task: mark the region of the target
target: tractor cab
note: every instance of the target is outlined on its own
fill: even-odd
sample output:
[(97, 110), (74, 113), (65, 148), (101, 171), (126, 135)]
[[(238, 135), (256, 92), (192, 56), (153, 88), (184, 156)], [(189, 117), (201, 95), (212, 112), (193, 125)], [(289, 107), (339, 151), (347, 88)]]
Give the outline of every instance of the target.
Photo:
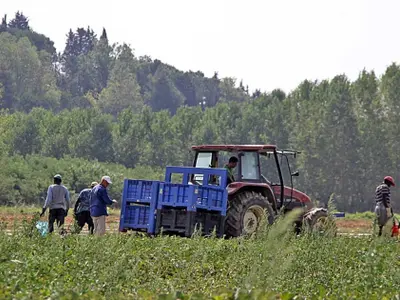
[[(237, 166), (234, 175), (235, 182), (228, 184), (227, 188), (229, 197), (233, 198), (236, 193), (245, 190), (254, 190), (269, 198), (273, 208), (276, 211), (284, 206), (285, 211), (298, 207), (310, 206), (311, 202), (310, 198), (302, 192), (298, 191), (293, 188), (293, 177), (299, 176), (299, 171), (292, 172), (290, 165), (289, 158), (291, 157), (295, 158), (300, 152), (292, 150), (278, 150), (275, 145), (203, 145), (191, 147), (195, 154), (193, 167), (198, 168), (224, 168), (228, 162), (231, 156), (238, 158)], [(202, 174), (194, 174), (191, 179), (191, 183), (201, 185), (204, 179)], [(207, 179), (209, 184), (218, 184), (218, 178), (212, 176)]]
[[(192, 150), (196, 151), (193, 167), (202, 168), (224, 168), (228, 162), (230, 157), (233, 156), (238, 159), (238, 163), (235, 169), (235, 182), (247, 182), (260, 183), (265, 182), (265, 177), (261, 174), (260, 159), (260, 153), (261, 153), (268, 148), (274, 150), (276, 146), (262, 145), (259, 146), (255, 145), (208, 145), (203, 146), (193, 146)], [(203, 179), (201, 175), (195, 175), (193, 179), (200, 183)]]
[[(193, 168), (224, 168), (232, 155), (238, 159), (234, 181), (227, 185), (228, 199), (227, 219), (225, 224), (227, 236), (238, 236), (244, 232), (249, 233), (255, 232), (262, 220), (267, 217), (267, 223), (272, 224), (279, 211), (285, 213), (298, 207), (305, 212), (312, 208), (311, 199), (305, 194), (293, 188), (293, 176), (299, 176), (299, 172), (291, 172), (289, 160), (289, 156), (295, 156), (300, 152), (292, 151), (278, 150), (275, 145), (204, 145), (191, 147), (195, 154)], [(204, 177), (200, 174), (192, 174), (191, 184), (203, 185), (206, 179), (208, 184), (218, 184), (218, 179), (213, 176)], [(283, 173), (281, 166), (285, 161), (287, 166), (285, 170), (290, 182), (290, 187), (285, 186)]]

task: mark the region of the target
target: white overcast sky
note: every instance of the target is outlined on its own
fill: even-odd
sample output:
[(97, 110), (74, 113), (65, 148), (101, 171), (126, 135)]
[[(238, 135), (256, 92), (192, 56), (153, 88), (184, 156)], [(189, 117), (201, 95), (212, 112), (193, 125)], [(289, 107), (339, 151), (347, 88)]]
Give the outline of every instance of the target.
[(344, 73), (351, 79), (355, 79), (363, 68), (375, 70), (380, 76), (389, 64), (400, 61), (400, 0), (228, 0), (115, 0), (111, 1), (97, 0), (0, 0), (0, 14), (7, 14), (9, 20), (18, 9), (29, 17), (32, 29), (49, 36), (54, 42), (59, 52), (64, 48), (65, 36), (70, 28), (91, 26), (99, 36), (104, 25), (111, 42), (125, 42), (131, 45), (137, 56), (146, 54), (183, 70), (201, 71), (210, 76), (217, 70), (221, 77), (229, 76), (241, 79), (253, 90), (259, 88), (264, 91), (280, 88), (288, 92), (305, 79), (326, 79)]

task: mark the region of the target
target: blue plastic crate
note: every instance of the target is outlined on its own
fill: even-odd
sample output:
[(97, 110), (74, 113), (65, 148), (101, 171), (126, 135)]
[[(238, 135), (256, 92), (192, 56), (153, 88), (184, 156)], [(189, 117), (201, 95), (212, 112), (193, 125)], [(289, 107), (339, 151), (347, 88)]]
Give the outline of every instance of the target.
[(197, 195), (196, 208), (200, 208), (212, 211), (219, 211), (224, 216), (226, 215), (227, 201), (227, 190), (223, 188), (219, 187), (199, 186)]
[[(182, 207), (187, 208), (188, 211), (197, 211), (197, 209), (202, 209), (219, 212), (223, 215), (226, 215), (227, 199), (227, 192), (226, 187), (227, 173), (226, 169), (206, 168), (180, 167), (167, 167), (165, 179), (165, 182), (160, 184), (160, 189), (157, 208), (161, 209), (166, 206), (171, 207)], [(216, 182), (220, 185), (212, 184), (207, 180), (204, 181), (202, 185), (197, 185), (189, 184), (191, 177), (195, 174), (202, 174), (206, 178), (210, 178), (210, 176), (219, 176), (220, 180)], [(172, 174), (182, 174), (182, 183), (171, 183)]]
[(123, 193), (121, 209), (120, 224), (119, 228), (121, 232), (128, 229), (137, 230), (145, 230), (152, 235), (155, 231), (155, 215), (158, 198), (158, 190), (160, 182), (159, 181), (139, 180), (125, 179)]
[(345, 212), (339, 212), (332, 214), (337, 218), (341, 218), (345, 217)]
[(201, 186), (214, 186), (212, 187), (218, 186), (226, 189), (227, 177), (227, 170), (224, 168), (206, 168), (184, 167), (176, 167), (168, 166), (166, 169), (165, 182), (171, 182), (172, 176), (174, 174), (182, 174), (182, 184), (188, 184), (191, 179), (193, 175), (197, 174), (198, 175), (203, 175), (203, 178), (210, 178), (210, 176), (217, 176), (221, 179), (216, 182), (217, 183), (212, 183), (207, 180), (201, 180), (203, 181)]
[(153, 217), (154, 219), (154, 210), (152, 214), (149, 205), (144, 205), (132, 203), (128, 203), (130, 204), (125, 207), (125, 211), (124, 218), (125, 228), (138, 229), (148, 229), (150, 221), (150, 218)]
[(158, 186), (159, 182), (157, 181), (135, 180), (130, 179), (126, 181), (127, 186), (126, 193), (126, 201), (131, 202), (131, 201), (139, 203), (151, 203), (156, 195), (156, 190), (158, 190)]
[(174, 207), (182, 207), (186, 208), (190, 211), (194, 210), (193, 206), (194, 202), (195, 187), (193, 185), (185, 184), (165, 183), (161, 183), (159, 189), (158, 201), (157, 208), (160, 209), (165, 206)]

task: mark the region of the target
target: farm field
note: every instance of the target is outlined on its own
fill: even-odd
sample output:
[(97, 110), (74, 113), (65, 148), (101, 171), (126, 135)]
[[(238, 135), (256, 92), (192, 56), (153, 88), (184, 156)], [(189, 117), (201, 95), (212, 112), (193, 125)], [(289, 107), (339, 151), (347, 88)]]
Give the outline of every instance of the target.
[[(287, 223), (283, 220), (256, 238), (227, 240), (196, 237), (191, 239), (172, 237), (149, 238), (130, 234), (110, 234), (100, 238), (83, 235), (68, 235), (63, 238), (57, 235), (44, 238), (31, 228), (29, 222), (21, 221), (38, 209), (24, 208), (18, 213), (9, 208), (2, 208), (1, 213), (2, 230), (0, 234), (0, 299), (98, 299), (190, 299), (233, 299), (236, 292), (239, 296), (235, 299), (347, 299), (351, 297), (362, 299), (398, 299), (400, 276), (400, 248), (396, 239), (384, 238), (339, 236), (335, 238), (319, 236), (296, 237), (289, 233)], [(359, 223), (355, 216), (348, 227), (342, 219), (341, 230), (362, 230), (357, 227), (368, 223), (369, 219)], [(109, 225), (113, 231), (117, 228), (119, 212), (115, 209), (111, 214)], [(11, 235), (5, 231), (5, 223), (11, 221), (15, 224), (21, 222), (19, 228)]]
[[(339, 218), (335, 221), (338, 227), (339, 233), (364, 234), (371, 233), (374, 214), (371, 212), (365, 212), (367, 213), (347, 214), (345, 218)], [(30, 220), (34, 213), (40, 212), (41, 209), (37, 207), (28, 206), (24, 207), (0, 207), (0, 224), (9, 231), (11, 231), (20, 225), (24, 219)], [(107, 219), (107, 230), (113, 232), (117, 231), (119, 223), (120, 209), (109, 209), (110, 216)], [(73, 220), (71, 209), (66, 220), (66, 224), (67, 228), (72, 226)], [(41, 220), (47, 220), (47, 214)], [(83, 231), (85, 234), (86, 230), (86, 226)]]

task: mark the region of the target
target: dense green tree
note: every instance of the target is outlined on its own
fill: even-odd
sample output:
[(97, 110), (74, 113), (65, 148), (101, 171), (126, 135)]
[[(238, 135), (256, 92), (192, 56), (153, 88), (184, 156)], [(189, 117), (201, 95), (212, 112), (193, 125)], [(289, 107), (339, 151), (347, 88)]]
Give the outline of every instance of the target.
[(238, 90), (236, 87), (236, 79), (234, 78), (223, 78), (220, 83), (219, 86), (221, 93), (221, 101), (237, 101), (239, 102), (247, 99), (247, 96), (245, 92), (239, 88)]
[(166, 66), (160, 65), (156, 70), (154, 74), (151, 78), (152, 88), (152, 96), (149, 102), (150, 106), (156, 111), (164, 109), (168, 109), (174, 113), (178, 108), (180, 106), (184, 104), (184, 97), (180, 91), (176, 87), (170, 77), (171, 72)]
[(97, 41), (96, 35), (93, 30), (88, 27), (88, 29), (78, 28), (74, 33), (71, 29), (67, 36), (66, 45), (61, 58), (63, 76), (59, 81), (64, 92), (64, 99), (68, 101), (64, 106), (68, 108), (77, 107), (84, 107), (90, 105), (84, 97), (84, 95), (90, 91), (96, 91), (98, 86), (97, 78), (96, 74), (98, 70), (90, 54), (94, 47)]
[(60, 99), (60, 94), (56, 84), (56, 78), (52, 68), (50, 55), (43, 51), (37, 52), (26, 37), (18, 39), (6, 32), (0, 34), (0, 78), (2, 90), (2, 94), (1, 103), (2, 107), (14, 110), (29, 111), (32, 107), (41, 106), (50, 109), (58, 107)]
[[(13, 190), (6, 195), (13, 201), (33, 200), (29, 193), (42, 198), (43, 189), (40, 183), (27, 180), (25, 176), (35, 164), (53, 173), (57, 172), (51, 165), (55, 160), (28, 157), (34, 155), (57, 158), (74, 164), (68, 168), (56, 161), (70, 175), (72, 188), (79, 189), (82, 185), (83, 168), (97, 174), (88, 161), (116, 162), (127, 167), (143, 170), (158, 169), (160, 175), (166, 165), (189, 165), (194, 157), (189, 148), (192, 144), (241, 143), (273, 143), (280, 147), (301, 150), (302, 154), (292, 164), (292, 170), (299, 169), (301, 176), (295, 179), (295, 186), (325, 204), (332, 193), (339, 209), (350, 211), (372, 209), (374, 202), (374, 189), (385, 174), (395, 175), (400, 163), (398, 134), (400, 127), (398, 121), (400, 114), (400, 68), (396, 63), (389, 66), (381, 79), (372, 72), (362, 71), (355, 82), (350, 82), (346, 76), (340, 75), (330, 80), (305, 81), (288, 94), (278, 88), (268, 93), (256, 88), (250, 97), (247, 85), (240, 81), (237, 88), (235, 78), (219, 78), (218, 71), (209, 79), (200, 71), (182, 71), (149, 56), (135, 57), (133, 49), (128, 45), (110, 45), (105, 28), (98, 39), (91, 27), (68, 32), (64, 52), (56, 56), (53, 41), (29, 27), (28, 18), (19, 12), (10, 23), (4, 16), (0, 29), (0, 159), (12, 161), (12, 166), (3, 170), (4, 184), (0, 186), (0, 191)], [(274, 161), (264, 158), (263, 175), (275, 182)], [(282, 166), (286, 184), (290, 184), (288, 168)], [(85, 159), (82, 167), (69, 157)], [(395, 209), (399, 194), (393, 191)], [(29, 184), (35, 184), (35, 191), (28, 188)], [(222, 165), (228, 157), (222, 157)], [(92, 181), (87, 175), (84, 180)], [(22, 189), (13, 189), (20, 185)]]
[(387, 159), (391, 161), (391, 165), (393, 169), (397, 169), (400, 164), (400, 157), (396, 154), (400, 148), (400, 141), (397, 137), (400, 127), (399, 121), (400, 109), (400, 68), (397, 64), (393, 64), (388, 67), (382, 78), (380, 86), (381, 94), (381, 102), (379, 108), (379, 114), (383, 121), (382, 128), (384, 128), (387, 134), (388, 138), (383, 135), (379, 139), (384, 141), (386, 140), (389, 151)]
[(12, 154), (19, 154), (25, 156), (29, 154), (37, 154), (40, 152), (41, 148), (40, 128), (33, 115), (13, 114), (14, 120), (13, 139), (11, 143), (12, 147)]
[(136, 67), (133, 54), (131, 50), (126, 44), (121, 47), (119, 47), (117, 56), (108, 81), (106, 88), (102, 90), (99, 96), (98, 103), (99, 107), (105, 112), (117, 115), (122, 110), (128, 108), (138, 111), (144, 104), (144, 102), (140, 92), (140, 86), (137, 81), (136, 76)]
[(24, 13), (17, 12), (14, 19), (7, 23), (7, 15), (4, 16), (0, 25), (0, 32), (7, 32), (15, 36), (19, 39), (23, 37), (27, 37), (32, 44), (36, 47), (37, 51), (41, 51), (43, 50), (49, 53), (52, 58), (52, 62), (55, 62), (57, 58), (56, 50), (54, 46), (54, 42), (44, 35), (36, 32), (32, 30), (29, 26), (29, 22), (27, 17), (22, 14)]
[(26, 30), (30, 29), (29, 24), (28, 18), (21, 12), (17, 11), (14, 18), (8, 23), (8, 27), (10, 28), (14, 28), (22, 30)]
[(116, 162), (121, 163), (129, 167), (134, 167), (139, 164), (141, 159), (145, 152), (149, 152), (152, 153), (151, 145), (149, 144), (148, 137), (152, 132), (152, 127), (153, 115), (149, 107), (145, 106), (139, 113), (135, 113), (131, 110), (125, 110), (119, 115), (114, 140), (115, 141), (114, 145)]
[[(359, 179), (366, 186), (374, 187), (376, 183), (381, 181), (384, 175), (394, 169), (389, 154), (389, 137), (385, 127), (386, 119), (383, 113), (384, 107), (379, 92), (379, 81), (374, 72), (368, 72), (364, 69), (352, 86), (352, 92), (356, 109), (358, 127), (360, 134), (360, 138), (361, 146), (359, 151), (360, 153), (361, 167)], [(373, 189), (364, 189), (361, 199), (362, 203), (359, 205), (364, 209), (371, 209), (371, 203), (365, 201), (371, 197)]]
[(173, 118), (174, 120), (172, 125), (174, 134), (173, 138), (175, 148), (176, 146), (178, 155), (177, 160), (178, 165), (191, 165), (192, 154), (190, 148), (195, 142), (194, 138), (196, 129), (201, 128), (204, 124), (202, 118), (202, 110), (198, 107), (180, 107), (177, 112)]
[(8, 26), (7, 21), (7, 15), (3, 15), (5, 16), (3, 17), (0, 25), (0, 33), (3, 32), (5, 32), (6, 31)]
[(103, 31), (98, 43), (95, 45), (94, 49), (93, 54), (98, 71), (99, 81), (100, 85), (99, 88), (99, 92), (106, 87), (109, 77), (110, 69), (113, 68), (112, 61), (113, 63), (112, 53), (113, 55), (113, 48), (114, 47), (110, 46), (106, 30), (104, 27)]

